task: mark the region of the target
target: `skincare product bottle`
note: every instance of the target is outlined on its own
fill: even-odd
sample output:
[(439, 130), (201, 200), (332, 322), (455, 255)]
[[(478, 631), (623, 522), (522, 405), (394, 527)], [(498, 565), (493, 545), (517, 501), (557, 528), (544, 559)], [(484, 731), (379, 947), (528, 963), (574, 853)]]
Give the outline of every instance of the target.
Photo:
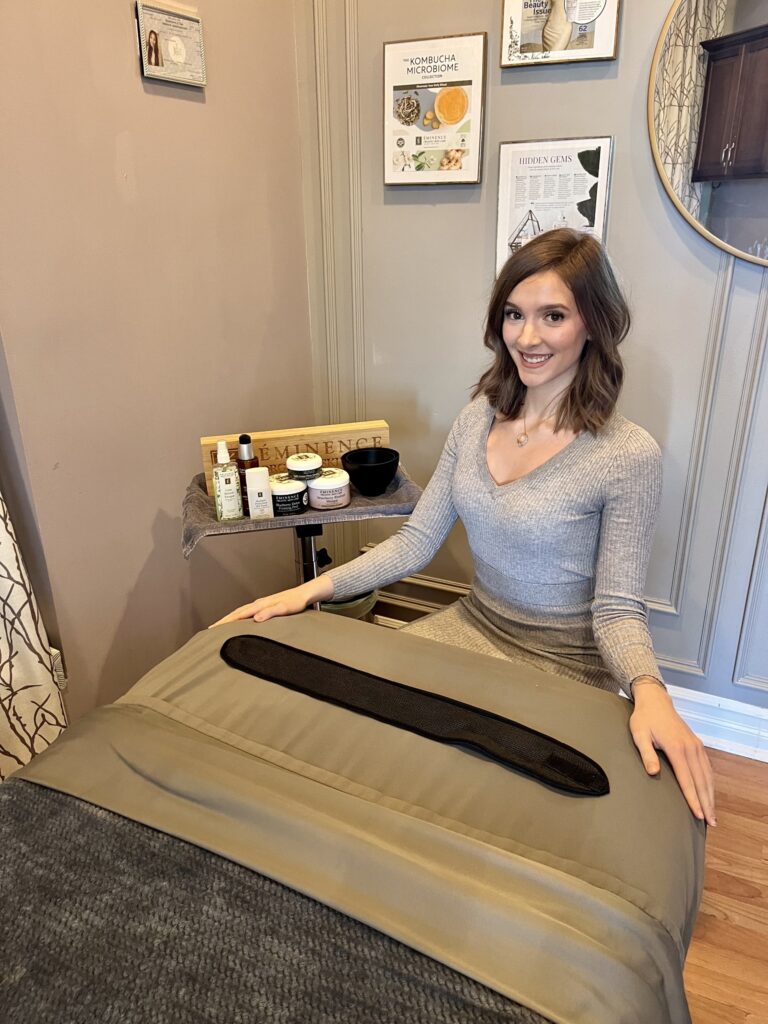
[(249, 512), (250, 519), (265, 519), (274, 517), (268, 467), (251, 467), (246, 469), (245, 474)]
[(239, 441), (237, 463), (243, 507), (243, 513), (245, 517), (249, 517), (249, 509), (246, 479), (246, 474), (247, 468), (259, 467), (259, 460), (254, 455), (251, 436), (248, 434), (240, 434)]
[(243, 518), (243, 511), (239, 478), (236, 464), (231, 460), (225, 440), (218, 440), (217, 445), (217, 461), (212, 470), (213, 487), (217, 519), (219, 521), (229, 521)]

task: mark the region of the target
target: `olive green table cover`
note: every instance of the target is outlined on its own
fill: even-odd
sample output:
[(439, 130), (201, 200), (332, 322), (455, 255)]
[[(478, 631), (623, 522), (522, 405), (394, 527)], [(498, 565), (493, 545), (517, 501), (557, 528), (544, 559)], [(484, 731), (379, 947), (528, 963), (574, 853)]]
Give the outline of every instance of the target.
[[(705, 828), (692, 817), (666, 762), (658, 778), (647, 777), (628, 732), (629, 702), (614, 695), (531, 669), (333, 615), (309, 612), (263, 624), (239, 623), (200, 632), (114, 704), (89, 713), (17, 776), (71, 794), (235, 860), (381, 930), (561, 1024), (685, 1024), (690, 1021), (681, 970), (701, 895)], [(218, 653), (225, 638), (256, 633), (388, 678), (474, 704), (545, 732), (585, 752), (603, 766), (610, 780), (611, 794), (598, 798), (567, 796), (476, 754), (444, 745), (227, 667)]]

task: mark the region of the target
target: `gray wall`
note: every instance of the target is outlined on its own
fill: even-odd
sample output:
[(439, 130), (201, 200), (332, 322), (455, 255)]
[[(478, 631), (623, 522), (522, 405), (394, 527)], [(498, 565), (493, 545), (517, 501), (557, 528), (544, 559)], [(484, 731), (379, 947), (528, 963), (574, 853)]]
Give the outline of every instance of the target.
[(768, 24), (768, 3), (764, 0), (733, 0), (733, 4), (729, 6), (729, 12), (733, 5), (733, 20), (729, 31), (741, 31), (766, 24)]
[(706, 217), (706, 227), (717, 237), (742, 251), (768, 254), (768, 177), (731, 181), (726, 181), (712, 185), (708, 213)]
[(209, 85), (204, 91), (144, 80), (139, 73), (133, 2), (40, 1), (2, 6), (0, 194), (0, 400), (0, 485), (8, 494), (53, 642), (63, 649), (70, 680), (67, 701), (73, 716), (114, 697), (199, 628), (246, 598), (284, 586), (293, 579), (293, 553), (288, 530), (276, 537), (217, 538), (203, 543), (185, 564), (180, 551), (180, 505), (187, 483), (200, 467), (198, 436), (246, 429), (299, 426), (313, 420), (294, 23), (290, 4), (221, 0), (203, 7)]
[[(669, 682), (765, 707), (768, 703), (768, 663), (760, 629), (747, 629), (767, 600), (756, 581), (766, 558), (766, 540), (760, 526), (768, 467), (757, 451), (768, 406), (764, 376), (768, 279), (763, 269), (720, 252), (683, 221), (664, 192), (653, 164), (646, 128), (646, 92), (653, 52), (668, 9), (666, 0), (624, 4), (617, 61), (505, 70), (499, 68), (500, 4), (493, 0), (424, 0), (417, 4), (404, 0), (375, 5), (348, 0), (317, 0), (313, 16), (322, 29), (316, 51), (321, 117), (346, 128), (329, 164), (334, 184), (342, 162), (348, 194), (332, 202), (335, 280), (324, 284), (326, 297), (344, 288), (364, 315), (332, 338), (333, 366), (360, 368), (358, 400), (366, 414), (385, 417), (408, 468), (422, 484), (428, 479), (450, 425), (485, 365), (480, 330), (494, 271), (499, 142), (503, 141), (612, 134), (616, 142), (606, 241), (627, 287), (634, 313), (634, 327), (624, 349), (629, 378), (620, 406), (625, 415), (649, 429), (664, 449), (665, 492), (647, 588), (654, 639)], [(385, 41), (482, 31), (490, 33), (484, 173), (481, 186), (385, 188), (382, 184), (381, 118), (382, 45)], [(472, 573), (466, 542), (459, 526), (427, 572), (435, 577), (467, 583)], [(375, 523), (368, 532), (371, 540), (383, 538), (389, 528)], [(333, 97), (324, 113), (322, 96)], [(313, 139), (304, 139), (311, 157)]]

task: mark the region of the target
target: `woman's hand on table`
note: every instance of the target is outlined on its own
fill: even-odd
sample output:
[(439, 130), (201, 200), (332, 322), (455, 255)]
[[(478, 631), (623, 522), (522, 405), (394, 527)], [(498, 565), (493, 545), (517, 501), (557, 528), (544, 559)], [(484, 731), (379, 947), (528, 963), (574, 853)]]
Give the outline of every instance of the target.
[(301, 585), (254, 601), (239, 607), (207, 628), (241, 620), (251, 619), (257, 622), (263, 622), (273, 617), (296, 614), (305, 610), (308, 605), (322, 601), (329, 601), (334, 595), (333, 585), (328, 577), (320, 576)]
[(668, 758), (684, 796), (695, 816), (706, 821), (711, 826), (716, 826), (713, 771), (703, 744), (676, 712), (671, 699), (665, 689), (650, 678), (641, 677), (632, 684), (635, 707), (629, 723), (632, 737), (648, 773), (655, 776), (661, 768), (656, 750), (662, 750)]

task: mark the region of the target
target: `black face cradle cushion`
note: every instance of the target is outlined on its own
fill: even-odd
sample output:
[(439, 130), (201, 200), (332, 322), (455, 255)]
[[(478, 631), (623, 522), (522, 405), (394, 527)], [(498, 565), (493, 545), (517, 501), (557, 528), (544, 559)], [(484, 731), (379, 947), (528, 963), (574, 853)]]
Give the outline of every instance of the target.
[(228, 665), (269, 681), (439, 742), (471, 748), (500, 763), (563, 792), (576, 795), (599, 796), (609, 793), (609, 782), (603, 769), (592, 759), (568, 745), (539, 732), (485, 710), (439, 695), (379, 677), (273, 640), (256, 636), (237, 636), (226, 640), (221, 649), (221, 656)]

